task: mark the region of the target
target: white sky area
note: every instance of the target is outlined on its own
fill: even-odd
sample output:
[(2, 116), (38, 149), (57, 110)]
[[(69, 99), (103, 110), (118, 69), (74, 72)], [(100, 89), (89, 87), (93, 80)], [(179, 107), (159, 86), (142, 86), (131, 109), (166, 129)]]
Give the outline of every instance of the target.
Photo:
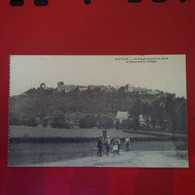
[[(30, 55), (12, 55), (10, 62), (10, 96), (21, 94), (31, 88), (38, 88), (41, 83), (45, 83), (47, 87), (51, 87), (56, 88), (59, 81), (63, 81), (65, 85), (73, 84), (76, 85), (102, 85), (123, 86), (127, 84), (133, 85), (136, 87), (145, 87), (149, 89), (159, 89), (165, 92), (176, 93), (177, 96), (182, 97), (186, 97), (186, 62), (185, 55), (156, 55), (134, 56), (108, 56), (110, 55), (102, 56), (72, 56)], [(132, 59), (137, 57), (144, 58), (167, 57), (169, 60), (159, 60), (155, 63), (147, 63), (127, 63), (126, 60), (115, 60), (115, 58), (125, 58)]]

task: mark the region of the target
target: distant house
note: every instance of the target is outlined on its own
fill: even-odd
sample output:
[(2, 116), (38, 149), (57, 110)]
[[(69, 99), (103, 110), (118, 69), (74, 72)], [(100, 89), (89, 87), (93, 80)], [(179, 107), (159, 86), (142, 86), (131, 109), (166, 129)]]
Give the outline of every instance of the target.
[(88, 88), (91, 89), (99, 88), (101, 90), (105, 90), (106, 88), (106, 86), (102, 85), (88, 85)]
[(58, 87), (65, 85), (64, 84), (64, 82), (60, 81), (62, 82), (58, 82)]
[(107, 92), (115, 91), (114, 90), (114, 88), (110, 85), (107, 86), (106, 85), (104, 90)]
[(151, 95), (157, 95), (162, 94), (160, 95), (164, 94), (159, 90), (155, 89), (152, 89), (148, 90), (148, 93)]
[(117, 121), (117, 120), (121, 123), (123, 122), (121, 121), (127, 120), (129, 116), (128, 112), (122, 111), (118, 111), (116, 117), (115, 121)]
[(125, 84), (125, 92), (131, 92), (135, 91), (135, 87), (132, 85), (127, 84), (126, 86)]
[(75, 89), (75, 85), (64, 85), (64, 92), (67, 93)]
[(148, 94), (148, 90), (145, 88), (137, 87), (136, 89), (136, 93), (137, 92), (140, 94)]
[(151, 125), (151, 116), (148, 116), (140, 114), (139, 117), (139, 123), (140, 127), (151, 127), (149, 128), (153, 127)]
[(46, 89), (46, 84), (45, 83), (41, 83), (40, 85), (40, 89)]
[(46, 90), (49, 91), (53, 91), (55, 89), (51, 87), (47, 87)]
[(140, 115), (139, 116), (139, 124), (141, 127), (146, 125), (147, 121), (147, 120), (142, 114)]
[(67, 93), (75, 89), (75, 85), (64, 85), (64, 83), (62, 82), (58, 82), (57, 92), (60, 92), (65, 91), (63, 92)]
[(64, 89), (64, 82), (58, 82), (57, 91), (58, 92), (62, 92)]
[(78, 86), (76, 87), (80, 90), (78, 91), (84, 91), (88, 90), (88, 86)]

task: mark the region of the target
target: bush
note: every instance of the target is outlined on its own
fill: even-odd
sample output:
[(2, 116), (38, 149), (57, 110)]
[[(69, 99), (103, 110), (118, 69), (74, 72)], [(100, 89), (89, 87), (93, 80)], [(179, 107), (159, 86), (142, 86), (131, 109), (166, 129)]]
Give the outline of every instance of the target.
[(116, 129), (120, 129), (120, 122), (117, 118), (115, 125), (115, 127)]
[(96, 121), (97, 124), (95, 124), (99, 127), (97, 128), (112, 128), (113, 126), (113, 119), (110, 117), (98, 117), (100, 118), (96, 119), (97, 123)]
[(32, 117), (23, 121), (23, 125), (35, 127), (39, 124), (35, 117)]
[(12, 125), (22, 125), (22, 124), (18, 117), (10, 115), (9, 120), (9, 124)]
[(63, 128), (67, 129), (72, 128), (71, 124), (66, 120), (64, 114), (60, 113), (61, 114), (57, 114), (57, 115), (53, 117), (51, 124), (51, 127), (54, 128)]
[(49, 123), (47, 119), (43, 119), (42, 121), (42, 125), (43, 127), (47, 127)]
[(63, 128), (68, 129), (72, 128), (71, 124), (69, 122), (65, 121), (52, 121), (51, 126), (53, 128)]
[(89, 114), (84, 117), (86, 118), (80, 119), (79, 123), (79, 127), (82, 128), (91, 128), (95, 126), (96, 122), (95, 116), (93, 114)]

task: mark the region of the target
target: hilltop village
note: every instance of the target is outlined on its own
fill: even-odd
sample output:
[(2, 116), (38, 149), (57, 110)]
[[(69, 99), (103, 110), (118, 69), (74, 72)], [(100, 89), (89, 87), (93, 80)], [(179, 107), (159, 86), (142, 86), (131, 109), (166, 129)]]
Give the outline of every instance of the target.
[(124, 86), (98, 85), (79, 86), (75, 85), (66, 85), (61, 81), (57, 83), (57, 88), (47, 87), (45, 83), (41, 83), (40, 87), (31, 89), (18, 96), (12, 96), (10, 99), (10, 125), (39, 126), (47, 127), (72, 129), (77, 128), (105, 128), (128, 129), (132, 129), (163, 130), (170, 131), (174, 130), (178, 131), (185, 132), (187, 128), (187, 122), (186, 99), (177, 97), (175, 94), (167, 93), (157, 89), (149, 89), (140, 87), (136, 87), (128, 84)]
[[(96, 89), (98, 89), (101, 91), (109, 92), (117, 90), (117, 91), (120, 90), (124, 91), (125, 93), (129, 92), (133, 93), (132, 92), (139, 94), (143, 94), (158, 95), (164, 95), (164, 92), (157, 89), (148, 89), (144, 87), (145, 88), (140, 87), (136, 87), (133, 85), (128, 84), (124, 86), (115, 86), (107, 85), (109, 86), (103, 85), (90, 85), (86, 86), (74, 85), (65, 85), (64, 82), (61, 81), (57, 83), (57, 87), (55, 88), (47, 87), (45, 83), (41, 83), (39, 88), (38, 89), (54, 91), (59, 92), (63, 92), (68, 93), (75, 90), (84, 91)], [(25, 92), (24, 95), (26, 94)]]

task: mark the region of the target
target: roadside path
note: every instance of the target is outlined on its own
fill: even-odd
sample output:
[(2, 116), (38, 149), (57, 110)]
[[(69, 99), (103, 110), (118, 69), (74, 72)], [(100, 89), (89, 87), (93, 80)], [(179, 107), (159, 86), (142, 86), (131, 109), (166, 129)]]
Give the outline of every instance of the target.
[(182, 160), (179, 156), (186, 156), (187, 158), (187, 151), (130, 151), (128, 152), (121, 152), (120, 155), (115, 154), (111, 154), (108, 156), (104, 155), (103, 157), (99, 157), (95, 156), (91, 157), (87, 157), (76, 159), (64, 161), (51, 162), (45, 163), (40, 163), (28, 165), (21, 165), (19, 166), (32, 167), (188, 167), (188, 160), (183, 158)]

